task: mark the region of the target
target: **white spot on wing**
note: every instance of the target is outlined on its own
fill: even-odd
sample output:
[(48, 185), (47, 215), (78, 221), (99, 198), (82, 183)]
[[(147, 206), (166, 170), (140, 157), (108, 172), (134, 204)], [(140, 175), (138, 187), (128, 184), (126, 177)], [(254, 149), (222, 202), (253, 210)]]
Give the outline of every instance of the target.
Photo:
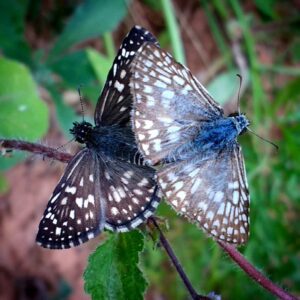
[(73, 219), (75, 218), (75, 210), (71, 210), (70, 213), (70, 218)]
[(169, 90), (165, 90), (164, 92), (163, 90), (162, 97), (169, 99), (172, 99), (174, 97), (175, 93), (174, 92)]
[(125, 86), (123, 86), (125, 85), (121, 83), (117, 80), (116, 79), (114, 86), (118, 91), (119, 92), (121, 93), (123, 90)]
[(75, 200), (78, 207), (81, 208), (83, 207), (83, 198), (79, 197), (77, 197), (76, 200)]
[(74, 195), (76, 192), (77, 188), (75, 186), (73, 187), (67, 186), (65, 190), (66, 193), (70, 193)]

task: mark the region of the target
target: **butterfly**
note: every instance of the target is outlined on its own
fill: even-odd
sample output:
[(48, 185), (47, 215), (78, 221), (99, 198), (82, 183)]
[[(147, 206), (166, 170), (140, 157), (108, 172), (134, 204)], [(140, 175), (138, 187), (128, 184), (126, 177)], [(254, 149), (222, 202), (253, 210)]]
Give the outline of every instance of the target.
[(132, 104), (132, 96), (130, 95), (129, 80), (131, 73), (129, 67), (136, 52), (143, 43), (147, 42), (156, 44), (158, 42), (147, 30), (135, 25), (124, 39), (110, 70), (105, 85), (97, 103), (94, 116), (95, 126), (85, 121), (75, 122), (73, 127), (70, 131), (74, 136), (76, 141), (86, 146), (74, 156), (68, 164), (62, 177), (54, 190), (40, 223), (36, 240), (39, 245), (46, 248), (58, 249), (69, 248), (85, 242), (95, 237), (105, 228), (116, 232), (126, 232), (138, 226), (147, 218), (152, 215), (159, 202), (156, 192), (153, 169), (146, 165), (138, 150), (129, 121)]
[(132, 70), (131, 87), (134, 100), (134, 106), (132, 114), (132, 123), (140, 151), (148, 162), (153, 165), (162, 164), (157, 173), (158, 185), (167, 201), (176, 211), (201, 227), (211, 236), (218, 240), (237, 245), (245, 243), (248, 239), (249, 229), (249, 204), (250, 200), (243, 156), (240, 146), (237, 141), (237, 136), (245, 132), (250, 123), (244, 114), (237, 113), (225, 117), (222, 109), (186, 67), (175, 61), (171, 55), (154, 44), (146, 43), (138, 51), (131, 66)]

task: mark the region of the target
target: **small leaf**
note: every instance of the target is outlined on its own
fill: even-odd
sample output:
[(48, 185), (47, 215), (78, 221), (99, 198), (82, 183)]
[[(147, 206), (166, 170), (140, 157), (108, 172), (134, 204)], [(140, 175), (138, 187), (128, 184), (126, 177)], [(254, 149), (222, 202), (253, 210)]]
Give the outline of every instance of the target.
[(144, 237), (140, 232), (136, 231), (126, 233), (114, 234), (103, 244), (98, 247), (94, 253), (90, 255), (87, 268), (84, 273), (85, 287), (85, 291), (91, 295), (92, 299), (102, 300), (123, 300), (127, 299), (142, 300), (147, 284), (146, 280), (144, 279), (143, 274), (138, 265), (139, 261), (139, 253), (143, 250), (144, 244)]
[(112, 61), (108, 58), (93, 49), (90, 49), (86, 50), (87, 55), (92, 67), (94, 70), (95, 74), (102, 86), (105, 84), (107, 75), (111, 67), (112, 63)]
[(279, 18), (278, 17), (276, 10), (276, 4), (279, 2), (276, 0), (255, 0), (255, 3), (258, 9), (267, 16), (273, 19)]
[(29, 1), (27, 0), (22, 1), (16, 0), (11, 0), (9, 1), (0, 1), (0, 47), (3, 53), (8, 57), (26, 62), (30, 62), (30, 50), (25, 38), (24, 31), (24, 25)]
[(70, 129), (72, 126), (73, 122), (78, 121), (82, 121), (82, 116), (77, 116), (73, 108), (65, 104), (61, 95), (54, 86), (48, 86), (47, 88), (52, 97), (52, 99), (55, 105), (56, 110), (56, 114), (57, 120), (61, 129), (68, 139), (72, 139), (72, 135), (70, 133)]
[(56, 73), (59, 74), (70, 87), (76, 88), (82, 84), (86, 85), (91, 83), (91, 82), (95, 81), (95, 77), (92, 69), (90, 63), (88, 56), (84, 50), (80, 50), (61, 57), (50, 63), (48, 67)]
[[(238, 84), (239, 83), (238, 79), (236, 75), (239, 72), (235, 71), (228, 71), (230, 72), (225, 72), (219, 75), (213, 80), (208, 84), (207, 88), (208, 90), (216, 101), (221, 105), (231, 100), (235, 96), (237, 92), (239, 87)], [(243, 85), (244, 85), (248, 84), (247, 79), (243, 78)]]
[(39, 98), (36, 85), (28, 69), (24, 65), (14, 61), (3, 58), (0, 58), (0, 72), (1, 76), (0, 87), (0, 124), (0, 137), (5, 138), (22, 138), (29, 141), (34, 141), (42, 136), (47, 132), (48, 126), (48, 110), (46, 104)]
[(71, 46), (95, 37), (100, 36), (105, 32), (113, 30), (117, 25), (126, 15), (128, 2), (123, 0), (116, 0), (112, 1), (108, 0), (97, 1), (93, 0), (86, 0), (77, 9), (54, 46), (52, 54), (61, 52), (70, 47)]

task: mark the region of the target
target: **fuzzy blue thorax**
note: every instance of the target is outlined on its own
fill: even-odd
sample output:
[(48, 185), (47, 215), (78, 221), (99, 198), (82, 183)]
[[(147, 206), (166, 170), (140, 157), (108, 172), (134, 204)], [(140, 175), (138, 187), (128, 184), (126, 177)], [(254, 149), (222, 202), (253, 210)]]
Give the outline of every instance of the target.
[(198, 134), (194, 140), (190, 142), (179, 147), (168, 156), (165, 161), (168, 162), (180, 160), (188, 160), (192, 158), (199, 153), (203, 156), (209, 156), (213, 153), (217, 155), (218, 151), (229, 145), (234, 143), (239, 135), (243, 134), (246, 130), (250, 123), (246, 116), (242, 114), (232, 114), (231, 116), (219, 118), (213, 121), (203, 122)]
[(222, 149), (229, 144), (233, 143), (240, 134), (244, 133), (247, 127), (250, 123), (243, 113), (238, 115), (233, 115), (225, 118), (221, 118), (211, 122), (204, 123), (200, 130), (199, 134), (194, 141), (195, 146), (197, 150), (204, 151), (214, 151), (220, 149)]

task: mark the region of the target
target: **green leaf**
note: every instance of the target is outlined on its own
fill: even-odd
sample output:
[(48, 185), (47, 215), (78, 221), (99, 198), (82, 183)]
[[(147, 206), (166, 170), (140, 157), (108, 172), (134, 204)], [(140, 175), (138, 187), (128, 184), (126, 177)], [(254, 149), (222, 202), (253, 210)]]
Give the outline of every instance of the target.
[(267, 16), (273, 19), (274, 19), (278, 18), (276, 10), (276, 5), (278, 1), (276, 0), (255, 0), (255, 3), (258, 9)]
[(285, 87), (280, 90), (274, 100), (274, 104), (271, 108), (274, 114), (281, 106), (285, 106), (285, 104), (287, 101), (299, 103), (300, 87), (300, 77), (299, 77), (294, 80), (289, 82)]
[(113, 0), (115, 1), (105, 0), (100, 1), (92, 0), (88, 0), (83, 2), (77, 9), (57, 41), (53, 49), (52, 54), (62, 52), (71, 46), (87, 40), (101, 35), (108, 31), (112, 31), (125, 16), (126, 15), (128, 2), (123, 0)]
[[(223, 104), (231, 100), (233, 96), (237, 94), (238, 88), (238, 82), (239, 82), (236, 75), (238, 71), (234, 70), (233, 71), (225, 72), (219, 75), (213, 80), (208, 84), (207, 88), (213, 97), (218, 103)], [(243, 84), (247, 84), (244, 81)]]
[(291, 52), (293, 59), (294, 62), (297, 63), (300, 61), (300, 41), (295, 41), (291, 48)]
[(143, 276), (143, 274), (138, 265), (139, 261), (139, 253), (143, 250), (144, 244), (144, 237), (140, 232), (136, 231), (126, 233), (114, 234), (103, 244), (98, 247), (94, 253), (90, 255), (87, 268), (84, 273), (85, 287), (85, 291), (91, 295), (92, 299), (103, 300), (124, 300), (130, 299), (135, 300), (142, 299), (147, 285), (147, 283)]
[(36, 85), (28, 69), (24, 65), (14, 61), (3, 58), (0, 58), (0, 72), (1, 76), (0, 87), (0, 125), (0, 137), (5, 138), (15, 138), (24, 139), (30, 141), (34, 141), (40, 138), (47, 132), (48, 126), (48, 109), (45, 103), (39, 97)]
[(90, 83), (95, 80), (95, 76), (88, 57), (85, 51), (81, 50), (82, 51), (77, 51), (64, 56), (52, 62), (48, 67), (63, 78), (66, 83), (73, 87), (77, 88), (81, 84), (85, 85)]
[(28, 5), (28, 0), (21, 1), (15, 0), (9, 1), (0, 1), (0, 47), (2, 51), (6, 56), (26, 62), (30, 61), (30, 50), (26, 41), (24, 37), (24, 21), (26, 16)]
[(95, 74), (102, 86), (104, 85), (106, 81), (107, 75), (111, 67), (112, 63), (111, 59), (108, 58), (103, 55), (95, 50), (90, 48), (91, 49), (86, 50), (87, 55), (91, 65), (94, 70)]
[(68, 139), (71, 139), (72, 137), (70, 133), (70, 128), (72, 127), (72, 123), (76, 121), (82, 121), (82, 116), (78, 117), (75, 112), (74, 109), (65, 104), (60, 94), (54, 86), (48, 86), (47, 88), (51, 95), (56, 109), (56, 114), (57, 120), (61, 129)]

